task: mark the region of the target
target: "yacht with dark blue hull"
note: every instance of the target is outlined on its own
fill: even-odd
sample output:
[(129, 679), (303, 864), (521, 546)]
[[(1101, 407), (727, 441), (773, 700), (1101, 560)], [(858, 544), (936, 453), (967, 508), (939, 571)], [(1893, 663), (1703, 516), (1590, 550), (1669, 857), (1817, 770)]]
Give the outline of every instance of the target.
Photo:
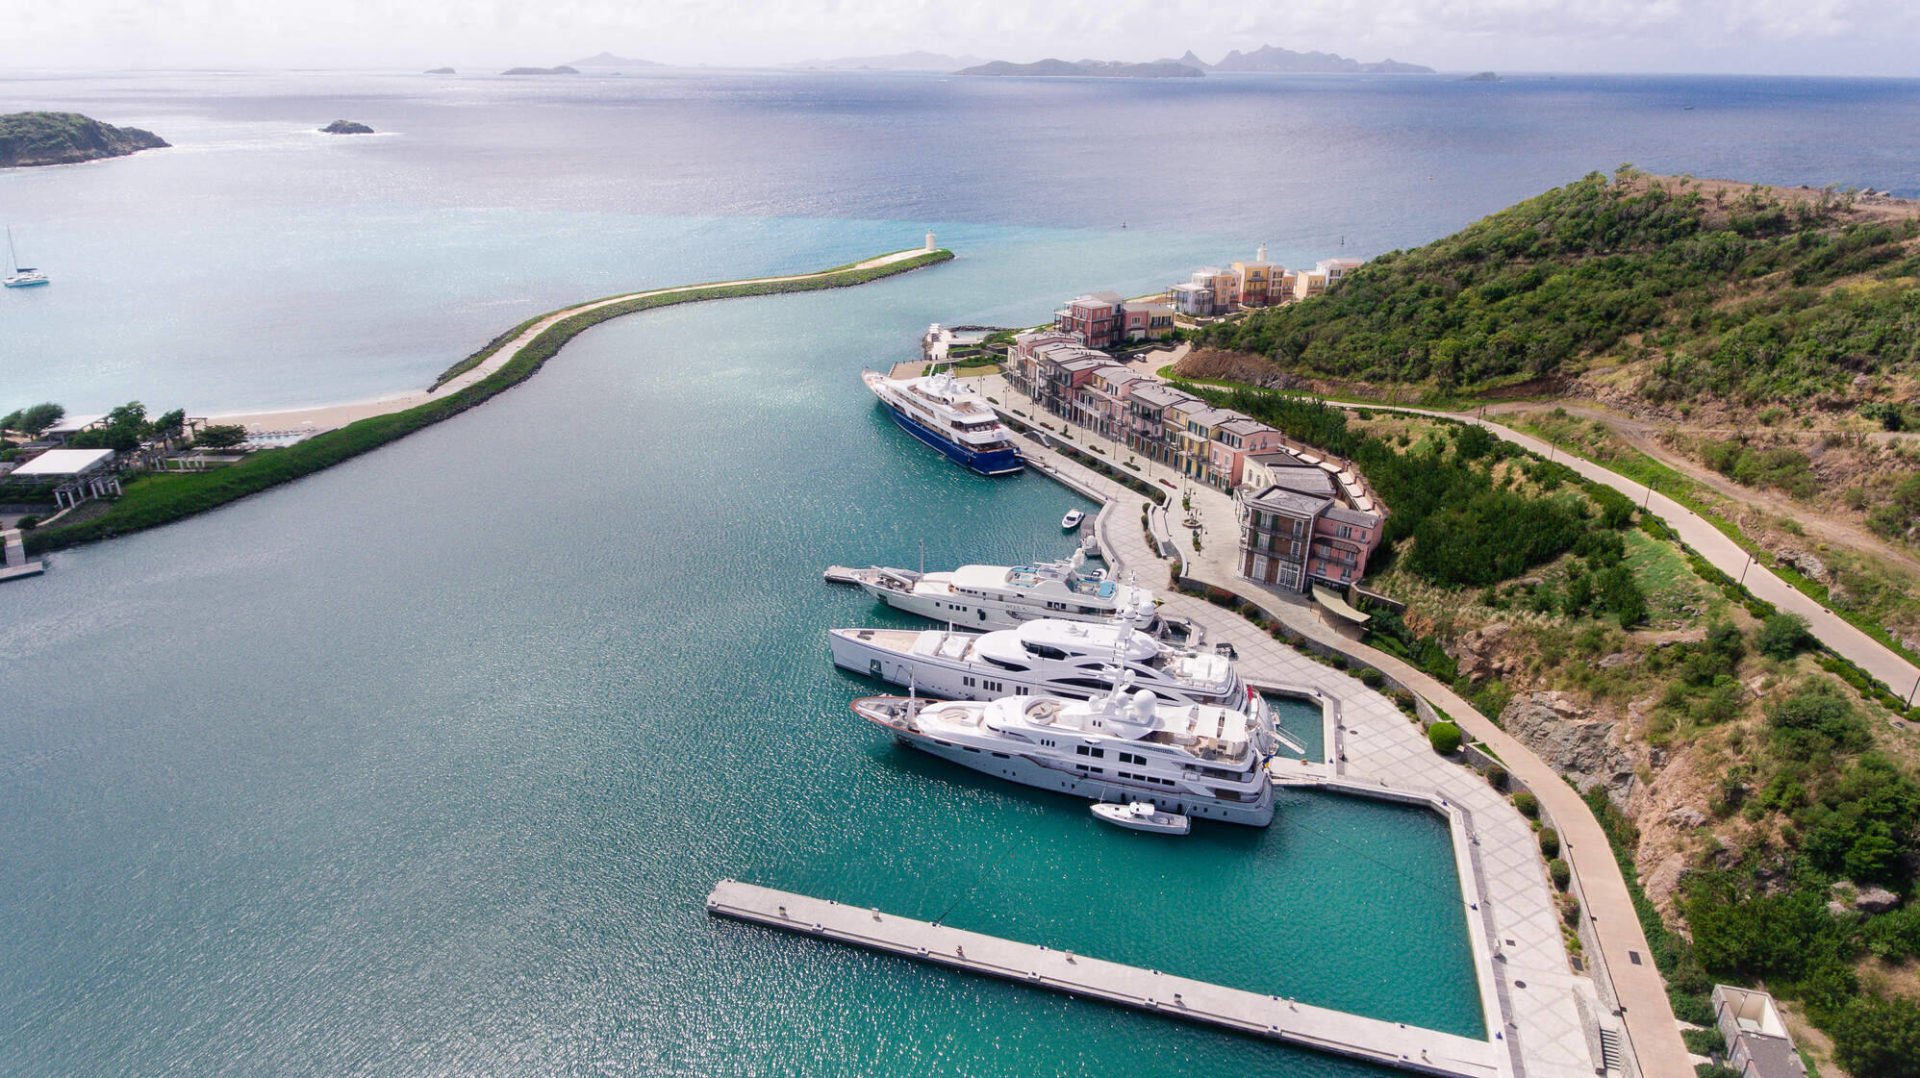
[(947, 373), (908, 379), (894, 379), (872, 371), (863, 373), (863, 380), (902, 429), (972, 471), (989, 477), (1019, 473), (1026, 465), (1008, 430), (974, 390)]

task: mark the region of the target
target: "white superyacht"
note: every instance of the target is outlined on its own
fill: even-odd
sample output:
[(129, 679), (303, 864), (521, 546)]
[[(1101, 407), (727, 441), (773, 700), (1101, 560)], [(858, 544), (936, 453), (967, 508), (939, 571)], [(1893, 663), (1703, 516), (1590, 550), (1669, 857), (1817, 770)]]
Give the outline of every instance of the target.
[(1132, 677), (1134, 687), (1152, 690), (1160, 700), (1173, 705), (1203, 704), (1243, 711), (1252, 720), (1262, 752), (1273, 752), (1274, 721), (1265, 699), (1241, 678), (1232, 660), (1221, 654), (1170, 645), (1134, 629), (1131, 617), (1104, 624), (1044, 618), (1023, 623), (1016, 628), (977, 633), (951, 629), (902, 630), (867, 628), (830, 629), (829, 644), (835, 664), (851, 672), (900, 685), (938, 698), (980, 700), (1011, 696), (1053, 696), (1082, 699), (1106, 694), (1122, 671)]
[(884, 567), (830, 570), (829, 578), (855, 584), (888, 606), (937, 621), (983, 629), (1013, 628), (1026, 621), (1044, 618), (1107, 622), (1129, 611), (1148, 612), (1146, 629), (1155, 629), (1154, 598), (1150, 590), (1108, 579), (1104, 570), (1087, 569), (1084, 552), (1077, 550), (1070, 560), (1021, 566), (964, 565), (948, 572), (924, 572)]
[(981, 772), (1035, 787), (1101, 801), (1146, 802), (1170, 813), (1253, 826), (1270, 824), (1275, 800), (1251, 720), (1244, 712), (1205, 705), (1163, 705), (1149, 689), (1128, 693), (1128, 679), (1122, 676), (1107, 695), (1088, 701), (1019, 696), (990, 701), (939, 701), (897, 696), (869, 696), (852, 702), (853, 713), (889, 731), (899, 742)]

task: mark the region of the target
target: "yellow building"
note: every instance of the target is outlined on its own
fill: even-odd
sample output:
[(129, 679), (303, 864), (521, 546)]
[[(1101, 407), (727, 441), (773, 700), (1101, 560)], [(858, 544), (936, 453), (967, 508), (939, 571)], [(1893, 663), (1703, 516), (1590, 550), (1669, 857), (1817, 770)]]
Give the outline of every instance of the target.
[(1231, 269), (1236, 280), (1239, 304), (1245, 307), (1264, 307), (1283, 298), (1276, 284), (1285, 274), (1285, 267), (1267, 261), (1267, 248), (1263, 245), (1257, 249), (1255, 259), (1250, 262), (1237, 261), (1232, 264)]

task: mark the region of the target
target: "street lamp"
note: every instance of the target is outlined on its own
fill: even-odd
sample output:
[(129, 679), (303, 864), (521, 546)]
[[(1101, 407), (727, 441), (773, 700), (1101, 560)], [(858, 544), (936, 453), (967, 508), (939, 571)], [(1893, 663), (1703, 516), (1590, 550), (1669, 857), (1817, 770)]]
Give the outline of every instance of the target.
[(1739, 580), (1739, 585), (1744, 587), (1744, 578), (1748, 571), (1754, 563), (1754, 556), (1750, 551), (1747, 562), (1743, 567)]

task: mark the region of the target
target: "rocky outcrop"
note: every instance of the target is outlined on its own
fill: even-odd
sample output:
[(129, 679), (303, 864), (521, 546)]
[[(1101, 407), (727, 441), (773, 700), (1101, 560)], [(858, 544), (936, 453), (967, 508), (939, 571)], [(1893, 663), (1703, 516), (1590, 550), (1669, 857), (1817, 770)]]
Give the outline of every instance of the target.
[(1823, 560), (1811, 553), (1803, 550), (1789, 548), (1777, 551), (1775, 556), (1780, 565), (1791, 568), (1803, 576), (1823, 584), (1833, 583), (1830, 572)]
[(1511, 631), (1511, 626), (1501, 621), (1462, 634), (1449, 649), (1459, 665), (1460, 673), (1476, 684), (1490, 678), (1507, 676), (1520, 666), (1519, 658), (1503, 647)]
[(343, 119), (334, 121), (319, 130), (325, 133), (341, 135), (370, 134), (375, 133), (373, 128), (364, 124)]
[(1850, 881), (1835, 882), (1832, 888), (1833, 899), (1828, 903), (1829, 910), (1836, 914), (1851, 912), (1874, 914), (1884, 913), (1899, 907), (1900, 900), (1897, 894), (1883, 887), (1875, 886), (1861, 886)]
[(134, 128), (119, 128), (76, 113), (52, 112), (27, 112), (0, 116), (0, 167), (38, 166), (74, 163), (128, 155), (147, 149), (168, 147), (167, 142), (151, 132)]
[(1617, 804), (1626, 805), (1637, 783), (1631, 758), (1618, 745), (1613, 722), (1585, 718), (1585, 712), (1565, 694), (1557, 692), (1536, 692), (1514, 697), (1500, 715), (1500, 725), (1525, 744), (1583, 793), (1602, 786)]

